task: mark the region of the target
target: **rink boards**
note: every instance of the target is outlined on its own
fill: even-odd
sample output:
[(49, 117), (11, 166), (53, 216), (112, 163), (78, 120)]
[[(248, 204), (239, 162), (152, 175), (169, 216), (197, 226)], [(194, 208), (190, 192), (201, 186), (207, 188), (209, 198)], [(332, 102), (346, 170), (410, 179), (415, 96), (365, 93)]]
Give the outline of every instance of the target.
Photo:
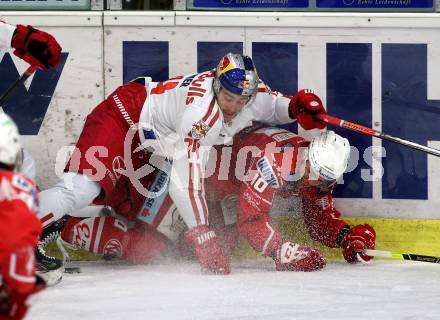
[[(376, 249), (385, 250), (400, 253), (411, 253), (435, 256), (440, 257), (439, 233), (440, 229), (440, 220), (428, 219), (366, 218), (368, 217), (357, 217), (355, 218), (347, 218), (346, 221), (351, 225), (367, 223), (373, 226), (376, 232), (377, 237), (376, 242)], [(299, 218), (283, 217), (276, 220), (286, 238), (315, 247), (319, 248), (328, 259), (342, 259), (341, 249), (331, 249), (311, 240), (306, 230), (303, 220)], [(255, 253), (245, 243), (240, 244), (237, 254), (255, 256)], [(388, 258), (378, 258), (382, 260)]]
[[(301, 88), (312, 88), (323, 100), (330, 114), (354, 122), (421, 144), (440, 148), (440, 91), (438, 85), (440, 78), (440, 17), (436, 14), (391, 14), (275, 13), (105, 12), (48, 13), (44, 12), (2, 12), (2, 18), (12, 23), (28, 23), (53, 33), (63, 46), (63, 60), (56, 69), (38, 73), (3, 107), (18, 122), (26, 146), (37, 161), (40, 185), (45, 188), (54, 183), (65, 162), (66, 147), (73, 145), (78, 137), (85, 117), (92, 108), (122, 83), (138, 76), (148, 75), (158, 82), (179, 74), (189, 74), (212, 68), (225, 52), (243, 52), (253, 56), (261, 78), (274, 89), (291, 95)], [(418, 152), (342, 129), (331, 128), (349, 139), (354, 147), (348, 172), (337, 188), (336, 205), (344, 215), (372, 222), (376, 228), (385, 230), (377, 240), (387, 245), (414, 235), (414, 239), (427, 239), (422, 243), (439, 243), (438, 223), (426, 219), (440, 219), (440, 159)], [(2, 91), (27, 67), (13, 56), (5, 55), (0, 65)], [(393, 234), (397, 240), (380, 238)], [(309, 135), (300, 128), (299, 133)]]

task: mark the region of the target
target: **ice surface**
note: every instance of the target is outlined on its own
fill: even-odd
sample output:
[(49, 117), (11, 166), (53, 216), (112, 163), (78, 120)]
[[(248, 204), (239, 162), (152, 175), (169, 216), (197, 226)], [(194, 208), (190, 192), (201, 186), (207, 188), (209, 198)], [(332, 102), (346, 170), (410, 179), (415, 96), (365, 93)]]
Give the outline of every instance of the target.
[(28, 315), (28, 319), (60, 320), (113, 319), (123, 320), (140, 319), (201, 319), (205, 320), (236, 319), (272, 319), (276, 320), (289, 319), (354, 319), (440, 319), (440, 265), (420, 262), (401, 262), (384, 260), (365, 265), (349, 265), (343, 262), (330, 261), (324, 270), (312, 273), (294, 272), (275, 272), (271, 260), (257, 260), (234, 261), (232, 273), (228, 276), (200, 275), (199, 266), (194, 262), (174, 263), (166, 261), (147, 266), (133, 266), (103, 262), (81, 262), (82, 274), (65, 274), (63, 281), (39, 295)]

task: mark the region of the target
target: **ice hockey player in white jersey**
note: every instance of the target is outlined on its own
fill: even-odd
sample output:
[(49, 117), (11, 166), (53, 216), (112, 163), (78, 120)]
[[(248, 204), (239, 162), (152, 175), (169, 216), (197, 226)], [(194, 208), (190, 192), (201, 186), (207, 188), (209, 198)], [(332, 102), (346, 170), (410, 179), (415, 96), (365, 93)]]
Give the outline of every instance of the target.
[[(215, 233), (208, 225), (208, 213), (202, 179), (210, 147), (231, 142), (235, 134), (255, 121), (276, 125), (286, 124), (296, 120), (306, 130), (325, 127), (325, 123), (315, 116), (326, 112), (321, 101), (311, 90), (302, 90), (291, 97), (270, 90), (258, 76), (251, 57), (229, 53), (221, 59), (216, 69), (196, 74), (176, 77), (163, 82), (153, 82), (140, 78), (119, 87), (94, 109), (88, 116), (81, 134), (60, 181), (52, 188), (41, 192), (41, 219), (44, 228), (43, 237), (52, 238), (63, 229), (62, 217), (90, 204), (109, 204), (120, 207), (126, 206), (130, 208), (148, 206), (148, 202), (135, 201), (139, 199), (160, 197), (168, 186), (171, 197), (189, 229), (185, 234), (185, 242), (192, 247), (203, 271), (227, 275), (230, 271), (229, 258), (219, 243)], [(151, 183), (149, 174), (154, 167), (170, 172), (169, 183), (159, 190), (147, 190)], [(121, 175), (129, 178), (121, 180)], [(123, 184), (119, 180), (129, 181)]]
[(43, 31), (36, 29), (31, 26), (18, 25), (16, 26), (5, 23), (0, 20), (0, 53), (6, 52), (14, 48), (14, 54), (27, 62), (31, 65), (37, 66), (43, 69), (54, 67), (59, 63), (61, 54), (61, 48), (60, 46), (53, 36)]

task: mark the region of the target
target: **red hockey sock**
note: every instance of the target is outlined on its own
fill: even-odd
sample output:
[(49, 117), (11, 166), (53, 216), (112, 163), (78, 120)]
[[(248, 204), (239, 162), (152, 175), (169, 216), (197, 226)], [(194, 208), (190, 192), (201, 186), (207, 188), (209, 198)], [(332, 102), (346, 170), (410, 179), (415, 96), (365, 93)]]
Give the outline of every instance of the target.
[(150, 262), (161, 255), (167, 249), (168, 245), (166, 238), (157, 231), (146, 226), (142, 226), (131, 229), (128, 229), (125, 223), (112, 217), (97, 217), (84, 219), (73, 218), (68, 221), (61, 236), (63, 240), (77, 247), (93, 253), (108, 256), (123, 258), (132, 263), (141, 264)]

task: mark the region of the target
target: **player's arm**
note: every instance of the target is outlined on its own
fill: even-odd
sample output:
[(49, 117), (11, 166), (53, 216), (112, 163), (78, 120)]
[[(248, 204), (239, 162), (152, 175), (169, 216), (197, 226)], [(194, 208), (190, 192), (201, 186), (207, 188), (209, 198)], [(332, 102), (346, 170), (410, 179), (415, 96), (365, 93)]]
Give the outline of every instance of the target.
[(42, 278), (38, 276), (34, 276), (33, 279), (34, 285), (31, 291), (23, 293), (19, 292), (8, 287), (4, 285), (5, 284), (0, 285), (0, 319), (6, 319), (19, 320), (23, 319), (26, 315), (30, 304), (29, 300), (30, 296), (35, 294), (46, 288), (46, 284)]
[(317, 128), (321, 129), (325, 128), (326, 123), (316, 117), (318, 114), (327, 114), (320, 98), (309, 89), (304, 89), (292, 96), (288, 96), (278, 92), (270, 90), (264, 83), (260, 82), (255, 102), (257, 105), (258, 120), (269, 124), (276, 125), (289, 123), (295, 120), (305, 129), (308, 130)]
[(273, 225), (272, 220), (269, 213), (271, 209), (274, 194), (272, 189), (268, 186), (265, 180), (260, 177), (257, 172), (256, 175), (251, 181), (241, 182), (239, 205), (238, 224), (240, 235), (246, 239), (254, 250), (265, 256), (269, 256), (282, 242), (280, 233), (277, 228)]
[(254, 249), (262, 255), (271, 257), (274, 261), (278, 271), (312, 271), (320, 269), (324, 267), (326, 263), (318, 250), (283, 240), (282, 236), (280, 232), (273, 223), (270, 214), (274, 195), (274, 191), (257, 172), (255, 176), (250, 182), (243, 182), (240, 191), (239, 213), (238, 224), (240, 235), (244, 237)]
[(215, 233), (208, 225), (208, 210), (205, 197), (203, 176), (208, 158), (210, 148), (220, 129), (219, 110), (213, 99), (207, 111), (192, 105), (187, 108), (184, 114), (179, 132), (179, 139), (176, 144), (171, 173), (169, 193), (189, 229), (185, 234), (185, 241), (193, 250), (198, 259), (203, 271), (215, 273), (226, 274), (230, 273), (230, 265), (229, 258), (220, 244)]
[(341, 214), (334, 206), (331, 191), (321, 198), (312, 200), (307, 200), (303, 199), (303, 208), (304, 220), (310, 235), (313, 240), (318, 241), (331, 248), (342, 248), (343, 255), (347, 262), (352, 263), (371, 260), (372, 258), (360, 252), (364, 249), (374, 249), (375, 243), (375, 231), (370, 225), (364, 224), (350, 227), (348, 223), (341, 218)]
[(61, 54), (61, 47), (52, 35), (46, 32), (34, 28), (31, 26), (18, 25), (14, 26), (0, 21), (0, 48), (2, 51), (6, 51), (12, 48), (15, 55), (29, 63), (29, 64), (37, 66), (43, 69), (54, 67), (59, 63)]

